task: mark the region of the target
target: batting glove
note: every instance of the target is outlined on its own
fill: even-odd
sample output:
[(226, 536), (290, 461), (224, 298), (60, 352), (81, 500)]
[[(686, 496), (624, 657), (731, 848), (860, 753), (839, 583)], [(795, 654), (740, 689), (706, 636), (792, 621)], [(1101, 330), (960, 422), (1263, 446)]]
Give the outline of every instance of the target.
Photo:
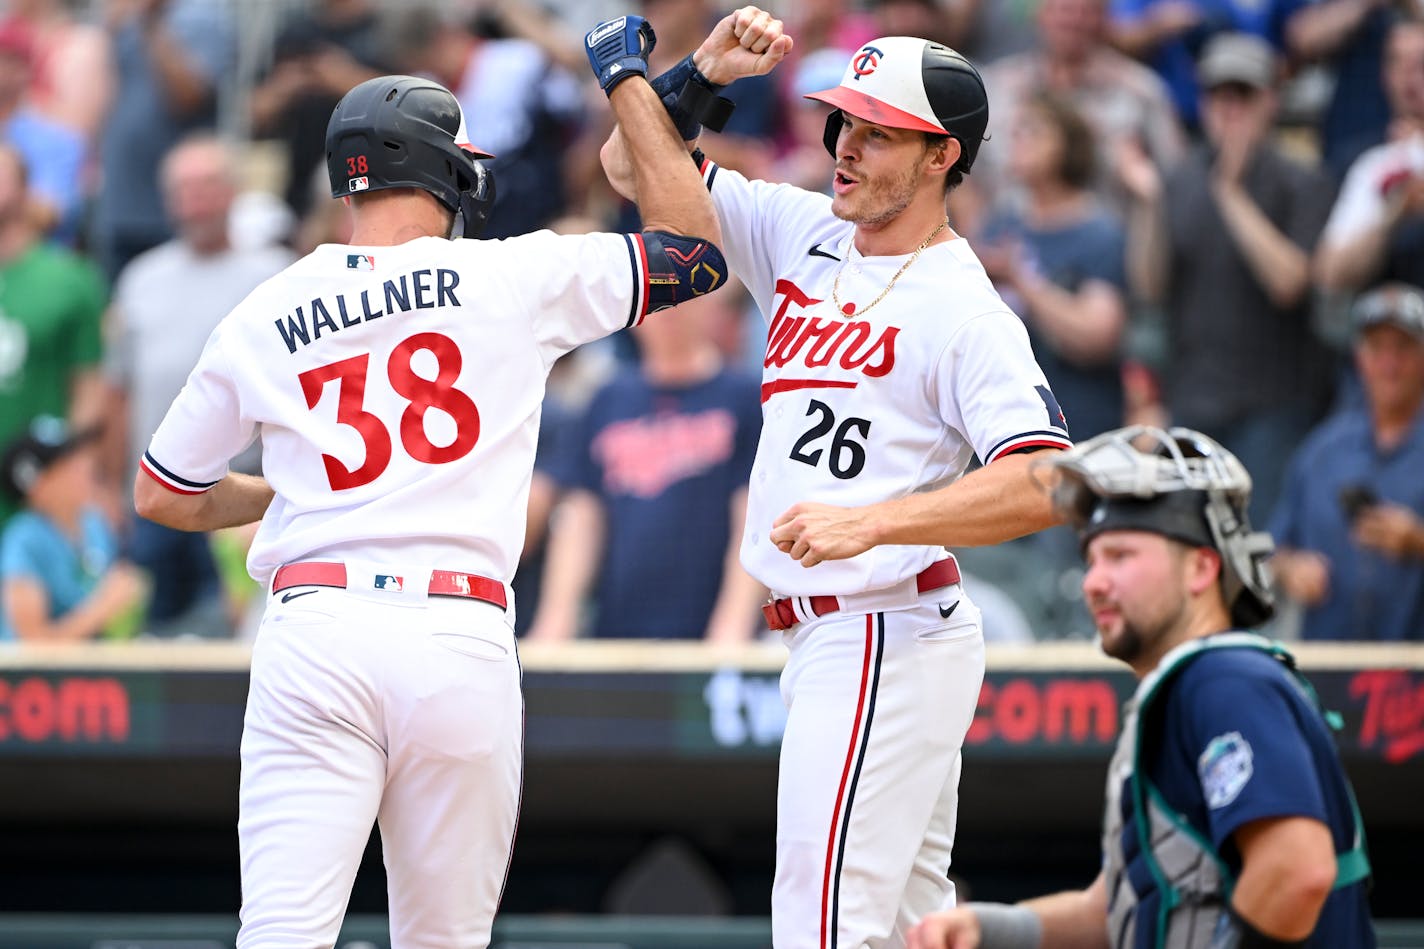
[(621, 81), (633, 75), (647, 76), (647, 58), (655, 46), (656, 38), (651, 24), (643, 17), (630, 15), (603, 21), (585, 36), (586, 53), (594, 73), (600, 85), (607, 95)]

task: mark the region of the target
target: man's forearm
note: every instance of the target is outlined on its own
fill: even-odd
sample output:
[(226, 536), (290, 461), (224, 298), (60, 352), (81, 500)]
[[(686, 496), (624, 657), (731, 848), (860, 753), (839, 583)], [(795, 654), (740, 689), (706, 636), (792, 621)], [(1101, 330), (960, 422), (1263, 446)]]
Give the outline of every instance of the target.
[[(639, 78), (624, 81), (612, 90), (610, 101), (619, 125), (610, 141), (619, 137), (645, 230), (659, 230), (720, 243), (720, 229), (698, 169), (688, 157), (686, 146), (678, 135), (663, 104), (647, 83)], [(620, 130), (633, 130), (631, 138)]]
[(1388, 242), (1398, 215), (1392, 213), (1389, 218), (1378, 222), (1352, 235), (1349, 239), (1322, 243), (1314, 264), (1315, 276), (1322, 289), (1331, 292), (1347, 292), (1361, 289), (1372, 280), (1384, 262)]
[(987, 546), (1013, 539), (1059, 523), (1046, 490), (1040, 489), (1029, 469), (1054, 451), (1050, 450), (1005, 456), (945, 487), (932, 492), (915, 494), (870, 506), (866, 512), (875, 545)]
[(263, 477), (230, 472), (210, 490), (196, 495), (179, 495), (158, 484), (148, 475), (140, 470), (135, 486), (135, 507), (140, 516), (174, 529), (196, 532), (204, 532), (252, 523), (262, 518), (275, 495)]
[(1308, 291), (1310, 272), (1308, 255), (1276, 227), (1244, 189), (1236, 184), (1221, 184), (1214, 190), (1228, 232), (1245, 259), (1252, 274), (1274, 304), (1283, 309), (1297, 305)]

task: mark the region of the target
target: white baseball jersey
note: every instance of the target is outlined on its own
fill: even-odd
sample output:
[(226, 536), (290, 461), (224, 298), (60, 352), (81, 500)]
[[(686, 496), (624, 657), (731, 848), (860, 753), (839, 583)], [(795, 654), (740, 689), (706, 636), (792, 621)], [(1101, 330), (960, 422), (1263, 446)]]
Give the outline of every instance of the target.
[[(929, 246), (876, 305), (870, 306), (910, 256), (862, 257), (853, 246), (854, 225), (833, 216), (828, 196), (748, 179), (708, 161), (703, 169), (724, 233), (723, 252), (770, 322), (761, 393), (764, 421), (753, 472), (741, 559), (748, 572), (781, 596), (842, 595), (883, 589), (905, 581), (944, 555), (937, 547), (879, 546), (856, 557), (805, 568), (775, 547), (767, 536), (776, 517), (801, 500), (857, 507), (941, 487), (960, 477), (975, 454), (986, 464), (1006, 453), (1029, 446), (1071, 447), (1063, 414), (1035, 360), (1022, 322), (1001, 300), (965, 239)], [(857, 315), (845, 316), (831, 300), (838, 272), (840, 301), (855, 306)]]
[(640, 321), (648, 298), (642, 236), (614, 234), (563, 236), (543, 232), (500, 242), (426, 238), (386, 247), (322, 246), (258, 288), (220, 323), (141, 461), (144, 471), (177, 493), (202, 493), (226, 475), (228, 461), (260, 434), (265, 476), (276, 494), (249, 553), (248, 572), (263, 582), (284, 562), (318, 558), (396, 561), (478, 574), (509, 582), (518, 561), (545, 379), (556, 358), (578, 345)]

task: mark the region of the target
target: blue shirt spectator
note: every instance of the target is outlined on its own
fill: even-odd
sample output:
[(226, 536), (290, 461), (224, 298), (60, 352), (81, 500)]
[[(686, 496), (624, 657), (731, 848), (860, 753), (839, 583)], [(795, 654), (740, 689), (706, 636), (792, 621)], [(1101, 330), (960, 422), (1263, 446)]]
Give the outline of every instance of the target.
[(1366, 404), (1341, 409), (1311, 434), (1292, 460), (1282, 497), (1270, 526), (1279, 549), (1272, 563), (1282, 588), (1305, 607), (1301, 637), (1312, 640), (1331, 639), (1398, 641), (1424, 639), (1424, 445), (1424, 292), (1405, 285), (1388, 285), (1362, 297), (1355, 307), (1357, 364)]
[(745, 517), (746, 491), (761, 425), (758, 378), (725, 368), (713, 321), (740, 320), (739, 296), (721, 291), (680, 306), (677, 319), (649, 320), (633, 332), (642, 358), (637, 370), (615, 378), (596, 393), (550, 471), (565, 493), (552, 518), (540, 603), (528, 638), (556, 642), (584, 632), (612, 638), (701, 638), (729, 642), (746, 640), (759, 625), (765, 591), (740, 568), (738, 555)]
[[(989, 220), (983, 238), (991, 244), (1003, 241), (1016, 241), (1024, 254), (1022, 263), (1054, 286), (1075, 294), (1091, 281), (1099, 281), (1126, 295), (1124, 230), (1120, 221), (1095, 207), (1080, 218), (1058, 224), (1034, 224), (1017, 212), (1002, 212)], [(1059, 350), (1025, 309), (1021, 296), (1012, 303), (1025, 319), (1035, 354), (1055, 396), (1068, 415), (1074, 438), (1083, 440), (1124, 424), (1124, 409), (1120, 356), (1116, 353), (1106, 359), (1082, 361)]]
[[(100, 579), (118, 557), (117, 539), (101, 512), (95, 507), (87, 507), (80, 512), (78, 537), (71, 537), (50, 519), (33, 511), (21, 511), (7, 523), (0, 544), (0, 575), (8, 583), (20, 578), (31, 581), (47, 591), (48, 618), (55, 621), (79, 606), (96, 590)], [(10, 621), (9, 609), (0, 610), (0, 640), (13, 640), (19, 638)]]
[(578, 428), (559, 478), (564, 488), (588, 491), (601, 501), (607, 530), (600, 574), (593, 592), (593, 635), (623, 638), (701, 638), (712, 614), (721, 584), (729, 539), (741, 529), (732, 523), (733, 497), (746, 488), (761, 422), (756, 379), (724, 370), (706, 380), (685, 386), (661, 386), (635, 374), (609, 382), (594, 398)]
[(61, 243), (72, 244), (77, 237), (82, 209), (85, 154), (85, 144), (77, 132), (53, 122), (30, 110), (21, 108), (4, 122), (0, 137), (14, 146), (25, 162), (31, 194), (51, 210), (54, 216), (50, 236)]
[(116, 538), (102, 513), (90, 501), (96, 490), (93, 444), (101, 432), (95, 426), (75, 433), (59, 417), (40, 416), (6, 446), (0, 457), (0, 490), (24, 502), (25, 509), (11, 518), (0, 536), (0, 640), (69, 641), (93, 638), (136, 611), (144, 591), (140, 576), (130, 565), (118, 559)]

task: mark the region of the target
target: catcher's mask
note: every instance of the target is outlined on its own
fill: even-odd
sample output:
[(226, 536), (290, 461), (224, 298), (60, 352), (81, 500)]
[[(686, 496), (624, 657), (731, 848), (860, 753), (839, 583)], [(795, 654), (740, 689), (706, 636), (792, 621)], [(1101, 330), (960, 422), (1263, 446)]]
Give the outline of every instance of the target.
[(1103, 434), (1046, 460), (1060, 475), (1052, 494), (1055, 507), (1077, 531), (1084, 549), (1092, 538), (1108, 530), (1142, 530), (1161, 534), (1191, 546), (1212, 548), (1220, 554), (1222, 591), (1234, 624), (1245, 629), (1263, 623), (1274, 614), (1274, 599), (1266, 560), (1275, 549), (1268, 533), (1252, 531), (1246, 514), (1252, 483), (1248, 472), (1235, 456), (1209, 437), (1189, 429), (1132, 426)]
[(438, 82), (409, 76), (396, 75), (373, 78), (354, 87), (338, 102), (329, 121), (326, 138), (326, 158), (332, 196), (338, 198), (363, 192), (395, 188), (416, 188), (427, 192), (464, 219), (461, 231), (465, 237), (477, 237), (487, 220), (494, 201), (494, 176), (480, 159), (494, 157), (470, 145), (464, 117), (457, 98)]
[(822, 143), (834, 158), (844, 112), (878, 125), (916, 130), (955, 138), (960, 144), (961, 154), (951, 171), (970, 172), (988, 124), (988, 101), (983, 81), (976, 69), (962, 54), (941, 44), (914, 37), (884, 37), (870, 41), (853, 54), (837, 87), (805, 95), (836, 107), (827, 118)]

